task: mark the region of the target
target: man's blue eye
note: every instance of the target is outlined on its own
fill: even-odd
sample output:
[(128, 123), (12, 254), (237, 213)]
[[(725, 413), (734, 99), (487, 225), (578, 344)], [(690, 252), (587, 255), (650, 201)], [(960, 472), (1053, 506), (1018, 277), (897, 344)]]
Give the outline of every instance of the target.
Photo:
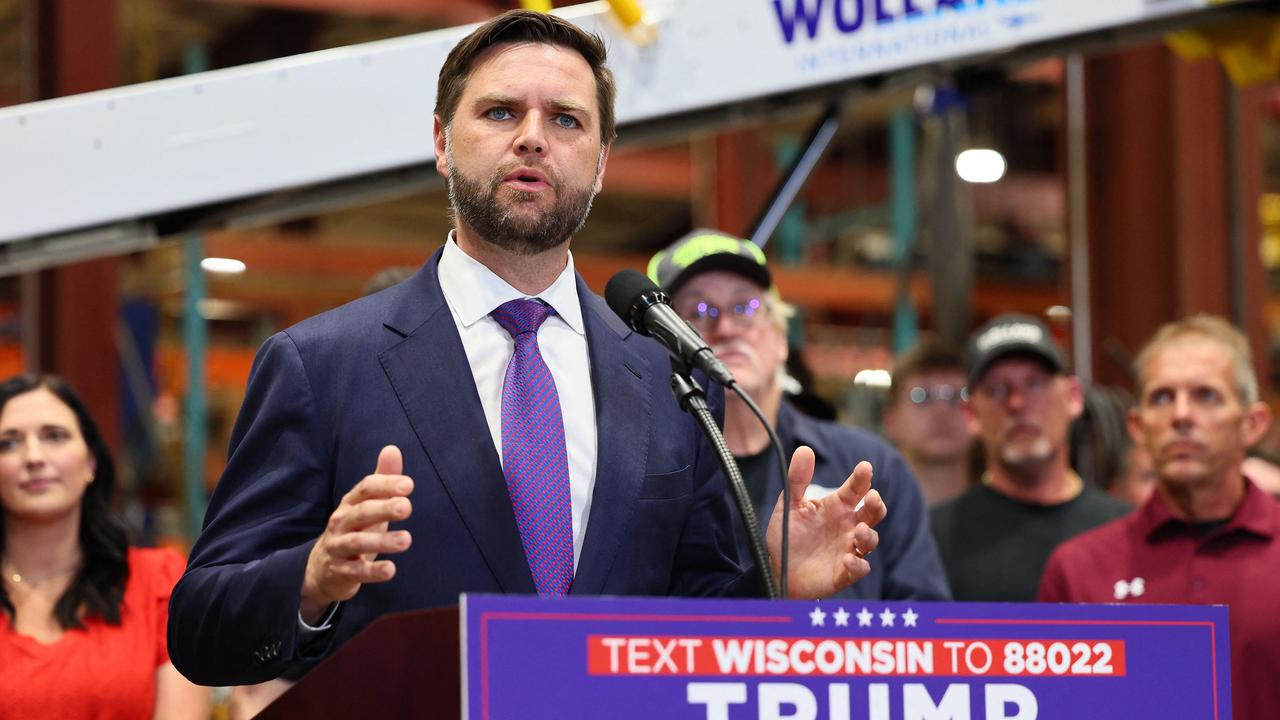
[(507, 108), (497, 107), (489, 110), (486, 114), (490, 119), (499, 120), (507, 119), (511, 117), (511, 113)]
[(578, 127), (579, 124), (576, 118), (569, 115), (562, 115), (564, 114), (556, 116), (555, 122), (562, 127), (567, 128), (573, 128)]
[(1207, 404), (1215, 404), (1219, 402), (1222, 396), (1214, 388), (1197, 388), (1194, 394), (1197, 402)]

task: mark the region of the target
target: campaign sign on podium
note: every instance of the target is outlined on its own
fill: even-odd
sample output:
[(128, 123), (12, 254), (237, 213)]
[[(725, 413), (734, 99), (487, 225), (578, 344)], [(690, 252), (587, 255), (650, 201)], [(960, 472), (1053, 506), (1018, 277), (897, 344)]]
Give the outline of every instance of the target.
[(462, 599), (464, 717), (480, 720), (590, 717), (733, 720), (787, 718), (823, 720), (1096, 720), (1141, 718), (1227, 720), (1231, 709), (1227, 609), (1221, 606), (1092, 605), (720, 600), (590, 598), (557, 600), (469, 594)]

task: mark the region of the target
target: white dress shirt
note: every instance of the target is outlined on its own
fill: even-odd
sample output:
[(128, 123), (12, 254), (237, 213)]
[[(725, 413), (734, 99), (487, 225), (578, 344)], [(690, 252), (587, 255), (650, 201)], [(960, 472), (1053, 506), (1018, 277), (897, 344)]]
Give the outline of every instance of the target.
[[(543, 322), (538, 331), (538, 344), (542, 357), (555, 381), (565, 430), (572, 511), (574, 571), (578, 565), (592, 498), (597, 458), (597, 428), (587, 343), (571, 253), (565, 269), (549, 287), (535, 296), (524, 295), (457, 246), (451, 232), (438, 265), (440, 287), (455, 322), (464, 347), (496, 451), (502, 459), (501, 399), (506, 370), (514, 352), (514, 339), (489, 313), (504, 303), (514, 299), (536, 297), (557, 311)], [(449, 382), (445, 377), (432, 381)]]
[[(597, 427), (585, 328), (577, 291), (573, 260), (570, 253), (566, 267), (551, 286), (536, 296), (557, 311), (543, 322), (538, 331), (539, 350), (554, 379), (560, 403), (565, 432), (571, 500), (574, 570), (576, 574), (592, 499), (597, 457)], [(437, 267), (442, 292), (457, 327), (479, 395), (494, 446), (501, 462), (501, 399), (507, 366), (514, 353), (514, 339), (488, 314), (506, 301), (527, 297), (463, 251), (454, 240), (451, 232)], [(298, 621), (305, 638), (329, 629), (340, 603), (334, 603), (315, 626), (306, 623), (299, 610)], [(452, 378), (430, 378), (430, 382), (452, 382)]]

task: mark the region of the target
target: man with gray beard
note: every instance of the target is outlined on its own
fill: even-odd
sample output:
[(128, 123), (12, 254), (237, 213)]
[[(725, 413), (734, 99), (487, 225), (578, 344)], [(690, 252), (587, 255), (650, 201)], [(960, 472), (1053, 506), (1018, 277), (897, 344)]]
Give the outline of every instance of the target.
[[(838, 597), (871, 600), (947, 600), (949, 596), (935, 545), (926, 529), (929, 514), (915, 476), (900, 454), (883, 440), (866, 431), (805, 416), (784, 395), (784, 389), (796, 383), (785, 371), (788, 354), (787, 325), (795, 311), (779, 296), (761, 248), (746, 240), (713, 230), (694, 230), (654, 256), (649, 265), (650, 277), (671, 294), (674, 309), (700, 333), (777, 430), (785, 456), (804, 445), (812, 449), (816, 460), (810, 494), (818, 496), (843, 483), (848, 467), (867, 459), (876, 469), (876, 484), (890, 511), (877, 527), (880, 537), (877, 562), (869, 575), (840, 593)], [(765, 428), (737, 394), (726, 395), (724, 431), (726, 442), (736, 459), (761, 523), (767, 521), (785, 480)], [(740, 552), (746, 553), (746, 534), (739, 532)]]
[(1038, 583), (1049, 555), (1063, 540), (1127, 513), (1131, 508), (1086, 484), (1069, 465), (1068, 433), (1071, 423), (1083, 410), (1083, 393), (1078, 379), (1067, 374), (1064, 354), (1039, 318), (1008, 313), (994, 318), (971, 336), (966, 352), (969, 420), (983, 448), (987, 468), (981, 482), (954, 500), (933, 509), (932, 526), (955, 600), (1029, 602), (1035, 600)]

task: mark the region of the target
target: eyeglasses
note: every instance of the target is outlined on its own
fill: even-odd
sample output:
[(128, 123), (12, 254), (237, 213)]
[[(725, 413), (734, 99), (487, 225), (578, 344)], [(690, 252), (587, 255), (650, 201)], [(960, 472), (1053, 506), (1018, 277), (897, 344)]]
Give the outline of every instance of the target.
[(1037, 398), (1042, 396), (1049, 390), (1053, 377), (1047, 374), (1036, 374), (1025, 378), (1023, 382), (1005, 381), (993, 381), (984, 383), (978, 386), (978, 391), (995, 402), (1002, 403), (1007, 401), (1016, 391), (1028, 397)]
[(968, 393), (967, 388), (946, 384), (938, 384), (930, 386), (914, 386), (908, 390), (907, 397), (915, 405), (927, 405), (937, 402), (946, 403), (954, 407), (968, 400)]
[(679, 311), (681, 316), (695, 328), (704, 329), (709, 328), (722, 319), (743, 326), (752, 324), (764, 315), (767, 306), (760, 297), (748, 297), (723, 306), (700, 300), (690, 303)]

